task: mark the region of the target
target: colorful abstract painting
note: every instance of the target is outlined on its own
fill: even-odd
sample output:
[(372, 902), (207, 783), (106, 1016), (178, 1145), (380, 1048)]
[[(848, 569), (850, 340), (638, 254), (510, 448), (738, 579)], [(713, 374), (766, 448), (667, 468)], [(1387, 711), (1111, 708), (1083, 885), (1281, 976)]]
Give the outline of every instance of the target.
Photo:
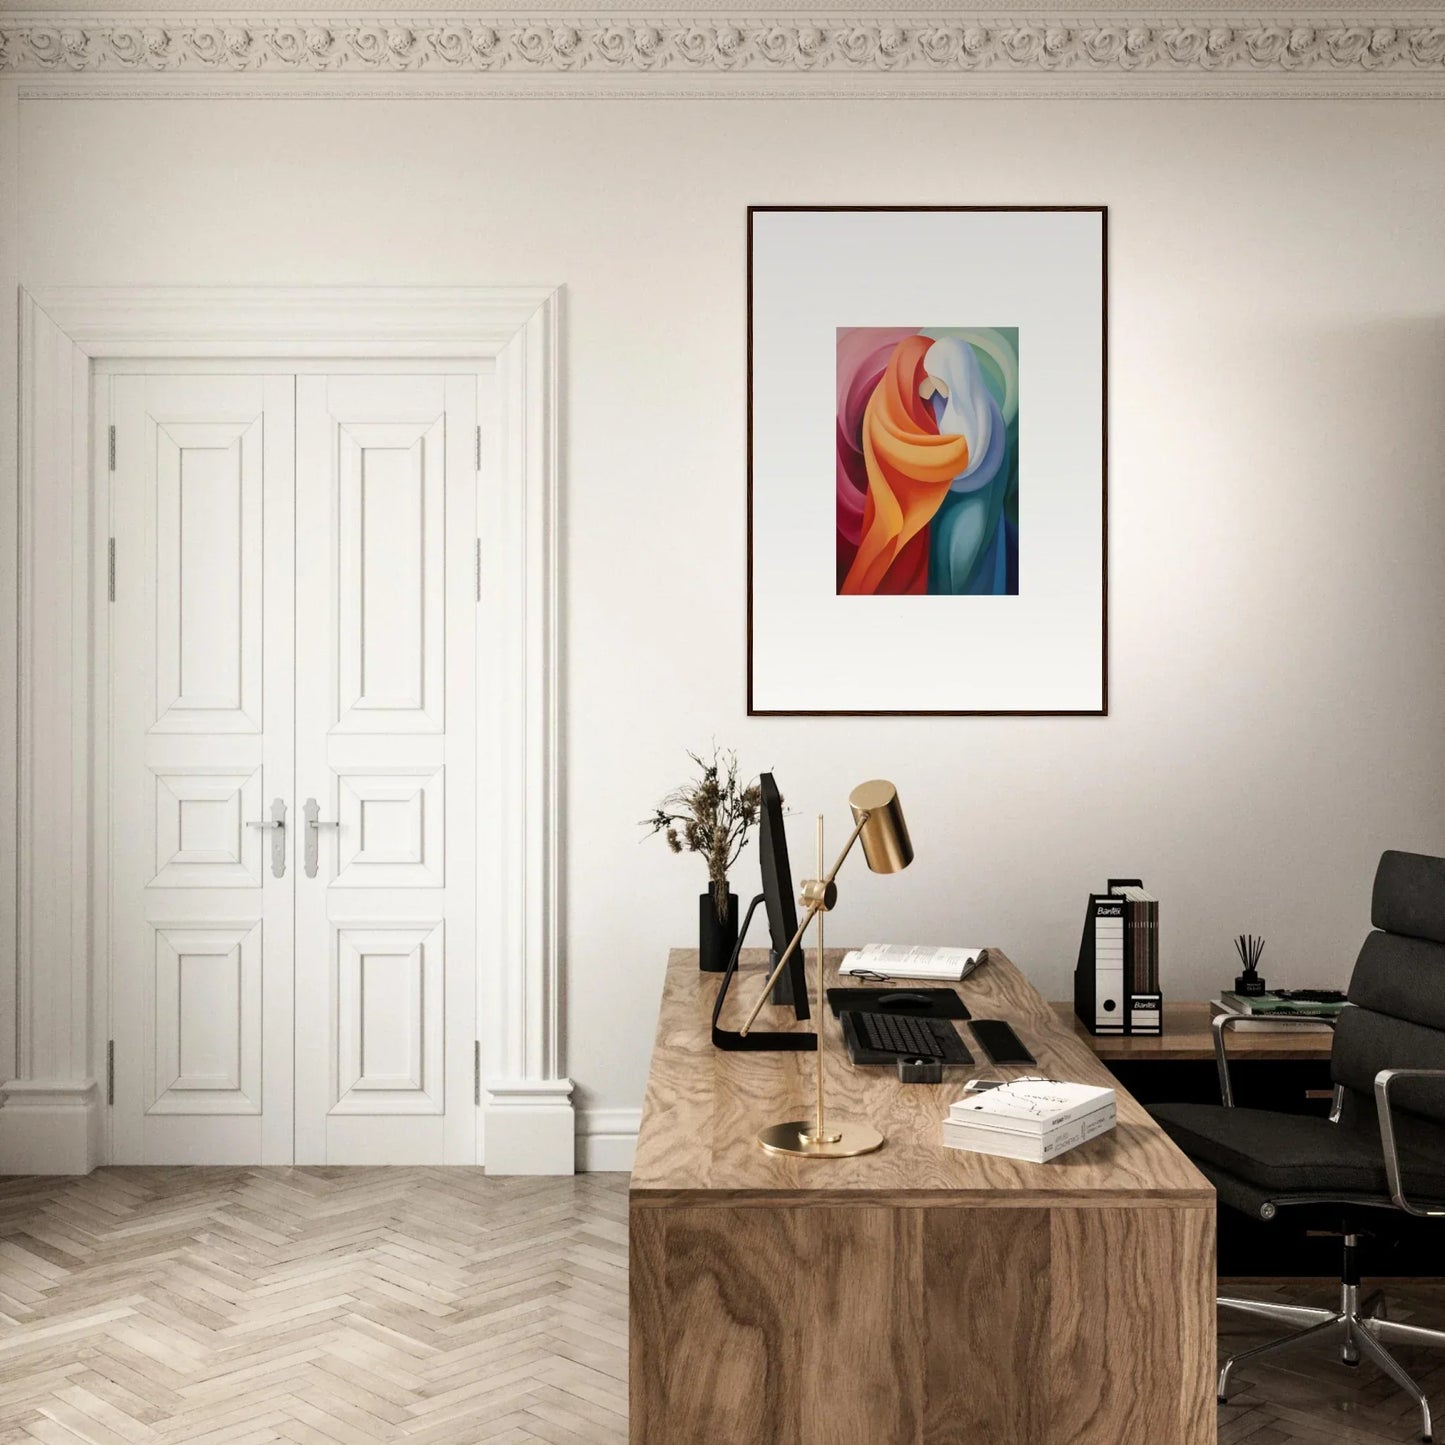
[(860, 328), (837, 328), (836, 484), (837, 488), (837, 593), (841, 595), (1017, 595), (1019, 588), (1019, 336), (1018, 328)]

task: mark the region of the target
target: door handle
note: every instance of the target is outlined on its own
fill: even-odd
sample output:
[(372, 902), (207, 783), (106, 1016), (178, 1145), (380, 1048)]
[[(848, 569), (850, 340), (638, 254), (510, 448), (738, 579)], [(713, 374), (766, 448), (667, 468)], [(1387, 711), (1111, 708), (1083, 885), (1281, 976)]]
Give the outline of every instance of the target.
[(317, 876), (319, 860), (319, 844), (320, 828), (339, 828), (339, 822), (334, 820), (320, 820), (320, 807), (315, 797), (306, 799), (303, 809), (306, 819), (305, 854), (305, 872), (307, 877), (312, 878)]
[(248, 821), (247, 827), (273, 830), (271, 845), (272, 871), (276, 878), (284, 878), (286, 866), (286, 818), (287, 808), (283, 799), (278, 797), (273, 800), (271, 809), (272, 815), (270, 820)]

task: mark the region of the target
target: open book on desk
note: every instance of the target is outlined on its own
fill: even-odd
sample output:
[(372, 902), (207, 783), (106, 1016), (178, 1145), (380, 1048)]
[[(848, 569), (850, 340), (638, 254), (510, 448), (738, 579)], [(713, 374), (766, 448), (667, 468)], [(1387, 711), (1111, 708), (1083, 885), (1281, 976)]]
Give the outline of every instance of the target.
[(847, 951), (840, 967), (840, 975), (888, 979), (922, 979), (959, 983), (987, 959), (986, 948), (973, 948), (870, 944), (861, 949)]

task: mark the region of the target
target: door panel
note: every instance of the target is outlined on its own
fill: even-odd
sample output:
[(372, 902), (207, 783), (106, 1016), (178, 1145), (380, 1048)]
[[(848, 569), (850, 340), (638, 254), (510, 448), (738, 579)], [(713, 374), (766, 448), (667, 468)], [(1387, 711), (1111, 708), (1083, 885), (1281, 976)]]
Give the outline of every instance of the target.
[(473, 562), (477, 377), (450, 375), (311, 375), (298, 377), (297, 798), (316, 800), (319, 825), (302, 843), (316, 858), (297, 878), (297, 1131), (297, 1163), (470, 1162), (475, 1157), (473, 1092), (475, 747)]
[[(444, 418), (396, 425), (336, 424), (339, 689), (340, 708), (334, 726), (337, 732), (385, 734), (444, 731), (444, 613), (443, 488), (446, 469)], [(429, 389), (440, 391), (442, 378), (427, 379)]]
[(439, 1115), (445, 1108), (443, 1069), (444, 923), (434, 927), (385, 924), (370, 926), (338, 926), (337, 1098), (332, 1115)]
[(444, 842), (445, 832), (445, 768), (362, 772), (338, 769), (338, 872), (331, 885), (336, 888), (440, 888), (445, 886)]
[(265, 853), (262, 830), (248, 828), (248, 820), (263, 818), (262, 770), (258, 767), (246, 772), (203, 770), (154, 772), (156, 871), (151, 886), (183, 888), (231, 887), (256, 889), (264, 885)]
[(262, 1037), (261, 1023), (263, 923), (152, 925), (155, 944), (154, 1053), (147, 1061), (149, 1114), (261, 1114)]
[(117, 549), (116, 596), (111, 612), (111, 986), (116, 1075), (111, 1158), (118, 1163), (290, 1162), (292, 1155), (292, 884), (271, 868), (271, 832), (250, 825), (270, 818), (272, 799), (293, 797), (293, 550), (294, 381), (289, 376), (119, 376), (109, 381), (117, 447), (110, 506)]
[(260, 415), (248, 423), (158, 423), (154, 418), (156, 565), (156, 731), (261, 733), (262, 598), (263, 428)]

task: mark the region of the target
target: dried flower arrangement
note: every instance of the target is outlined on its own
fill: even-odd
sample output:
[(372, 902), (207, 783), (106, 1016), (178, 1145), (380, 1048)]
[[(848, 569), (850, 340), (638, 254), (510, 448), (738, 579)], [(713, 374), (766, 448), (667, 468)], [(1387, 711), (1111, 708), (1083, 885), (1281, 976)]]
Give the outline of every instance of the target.
[(649, 829), (649, 836), (662, 832), (673, 853), (693, 852), (704, 855), (719, 921), (726, 919), (728, 911), (728, 873), (746, 844), (749, 833), (759, 820), (760, 791), (757, 783), (740, 784), (736, 752), (720, 750), (715, 744), (711, 761), (696, 753), (687, 753), (700, 771), (699, 777), (672, 790), (640, 825)]

